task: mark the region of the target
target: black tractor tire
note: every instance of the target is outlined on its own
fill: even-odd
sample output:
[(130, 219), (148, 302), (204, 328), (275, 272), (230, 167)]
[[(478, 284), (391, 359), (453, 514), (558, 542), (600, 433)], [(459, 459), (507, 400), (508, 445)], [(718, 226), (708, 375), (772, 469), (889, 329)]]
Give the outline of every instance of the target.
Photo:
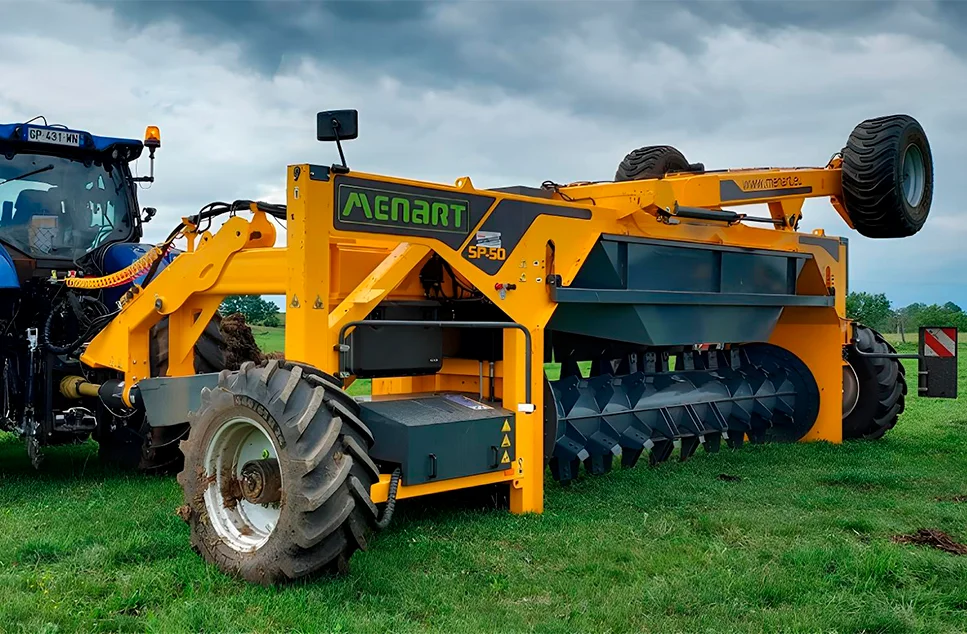
[[(379, 479), (379, 471), (368, 455), (373, 442), (372, 434), (359, 417), (357, 403), (324, 374), (280, 360), (271, 360), (259, 365), (246, 361), (238, 372), (222, 371), (216, 388), (203, 390), (200, 410), (191, 415), (191, 432), (181, 444), (186, 464), (177, 479), (183, 489), (185, 505), (177, 512), (190, 526), (192, 547), (208, 562), (215, 564), (222, 572), (252, 582), (270, 585), (309, 577), (321, 572), (347, 572), (350, 555), (365, 547), (378, 511), (370, 498), (370, 488)], [(224, 495), (241, 467), (232, 456), (221, 473), (210, 473), (206, 457), (218, 431), (240, 419), (260, 429), (274, 446), (282, 485), (277, 522), (261, 543), (247, 550), (239, 549), (218, 525), (225, 522), (216, 515), (232, 501)], [(231, 455), (224, 449), (221, 460)]]
[(895, 426), (899, 416), (904, 411), (907, 388), (904, 366), (897, 358), (865, 357), (858, 353), (895, 354), (895, 350), (879, 333), (867, 327), (855, 324), (855, 342), (846, 347), (846, 358), (857, 379), (858, 396), (851, 412), (844, 411), (843, 439), (878, 439)]
[(669, 173), (696, 171), (704, 169), (702, 165), (691, 165), (680, 151), (671, 146), (647, 146), (632, 151), (626, 155), (617, 168), (614, 179), (617, 182), (660, 178)]
[[(206, 373), (219, 372), (226, 368), (225, 353), (225, 341), (219, 327), (221, 320), (220, 314), (216, 312), (196, 343), (194, 349), (194, 366), (196, 373)], [(149, 345), (151, 377), (167, 375), (168, 366), (168, 342), (169, 322), (166, 316), (152, 328)]]
[(873, 238), (895, 238), (911, 236), (918, 232), (926, 220), (931, 206), (933, 189), (933, 167), (931, 151), (925, 132), (915, 119), (907, 115), (892, 115), (864, 121), (855, 127), (842, 153), (842, 177), (843, 203), (854, 226), (861, 235)]
[[(143, 414), (137, 413), (126, 419), (115, 418), (116, 430), (99, 437), (99, 457), (102, 462), (127, 470), (135, 470), (147, 473), (170, 474), (182, 468), (182, 455), (177, 444), (188, 434), (188, 424), (152, 428)], [(195, 344), (194, 366), (196, 373), (214, 373), (225, 369), (225, 342), (219, 329), (220, 315), (216, 313)], [(166, 317), (152, 328), (149, 346), (151, 376), (165, 376), (168, 368), (168, 318)]]

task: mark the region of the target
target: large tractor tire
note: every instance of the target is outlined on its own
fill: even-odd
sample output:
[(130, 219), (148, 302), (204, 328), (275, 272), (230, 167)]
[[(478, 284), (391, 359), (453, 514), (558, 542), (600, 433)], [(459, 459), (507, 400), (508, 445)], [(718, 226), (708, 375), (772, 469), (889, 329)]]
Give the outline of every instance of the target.
[(370, 497), (370, 487), (379, 479), (379, 471), (367, 454), (374, 438), (359, 418), (357, 404), (327, 376), (310, 368), (272, 359), (261, 366), (246, 362), (238, 372), (222, 371), (216, 389), (203, 391), (201, 408), (191, 416), (191, 432), (181, 446), (185, 456), (184, 470), (177, 476), (186, 500), (178, 514), (190, 525), (192, 546), (203, 558), (228, 574), (266, 585), (303, 578), (325, 571), (347, 572), (349, 557), (358, 549), (365, 549), (377, 511)]
[[(226, 344), (220, 329), (221, 316), (216, 312), (197, 341), (194, 348), (194, 366), (196, 373), (206, 373), (219, 372), (226, 368), (226, 360), (225, 356)], [(167, 374), (168, 360), (169, 321), (166, 316), (152, 328), (149, 346), (151, 376), (163, 376)]]
[[(171, 473), (181, 469), (182, 455), (178, 447), (178, 442), (187, 435), (188, 425), (152, 428), (143, 414), (135, 414), (129, 419), (116, 419), (116, 430), (99, 438), (99, 456), (102, 461), (124, 469), (152, 473)], [(197, 373), (213, 373), (225, 369), (225, 342), (219, 329), (220, 317), (217, 312), (195, 344), (194, 368)], [(168, 368), (168, 319), (166, 317), (152, 328), (149, 347), (151, 376), (165, 376)]]
[(842, 175), (843, 203), (857, 231), (864, 236), (874, 238), (894, 238), (911, 236), (922, 228), (930, 209), (933, 190), (933, 168), (931, 150), (924, 131), (915, 118), (905, 115), (892, 115), (864, 121), (855, 127), (842, 153)]
[(856, 324), (855, 329), (855, 342), (846, 348), (846, 359), (848, 363), (844, 368), (843, 439), (878, 439), (895, 426), (899, 416), (904, 410), (907, 389), (904, 366), (897, 358), (865, 357), (859, 353), (895, 354), (895, 350), (880, 334), (869, 328)]
[(646, 146), (628, 153), (618, 166), (614, 179), (616, 182), (660, 178), (667, 174), (679, 172), (702, 171), (705, 167), (701, 164), (690, 164), (679, 150), (671, 146)]

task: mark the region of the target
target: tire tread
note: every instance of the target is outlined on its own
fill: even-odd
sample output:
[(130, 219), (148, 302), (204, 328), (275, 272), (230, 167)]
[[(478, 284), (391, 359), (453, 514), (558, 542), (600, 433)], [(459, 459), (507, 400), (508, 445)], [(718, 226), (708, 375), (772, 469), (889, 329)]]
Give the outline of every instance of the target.
[(208, 485), (197, 473), (204, 463), (206, 429), (219, 421), (219, 409), (224, 411), (234, 399), (224, 400), (213, 395), (193, 418), (191, 434), (185, 444), (185, 469), (177, 476), (191, 511), (189, 518), (193, 543), (203, 557), (226, 572), (263, 585), (292, 581), (330, 570), (345, 572), (353, 551), (367, 547), (367, 534), (375, 518), (375, 507), (369, 497), (370, 487), (379, 479), (379, 472), (368, 456), (372, 435), (353, 412), (359, 411), (354, 400), (337, 386), (313, 380), (312, 368), (279, 360), (270, 360), (260, 367), (250, 366), (239, 371), (216, 390), (249, 396), (262, 404), (278, 422), (287, 448), (279, 455), (284, 467), (283, 515), (268, 542), (253, 554), (239, 554), (220, 542), (205, 519), (204, 490)]
[[(881, 437), (896, 425), (905, 408), (905, 396), (907, 392), (905, 369), (899, 359), (887, 358), (854, 357), (852, 363), (865, 363), (875, 379), (877, 389), (865, 395), (861, 389), (859, 399), (876, 399), (876, 403), (871, 417), (867, 420), (858, 420), (848, 417), (844, 419), (843, 439), (852, 438), (876, 439)], [(870, 328), (855, 324), (856, 333), (854, 349), (864, 353), (895, 354), (896, 350), (881, 334)]]
[(617, 168), (614, 179), (616, 182), (648, 179), (661, 177), (668, 173), (688, 171), (690, 167), (683, 154), (672, 146), (663, 145), (659, 146), (645, 146), (632, 151), (626, 155)]
[[(843, 202), (857, 231), (864, 236), (874, 238), (890, 238), (907, 237), (918, 232), (926, 220), (933, 188), (933, 173), (931, 153), (925, 134), (917, 121), (908, 115), (889, 115), (864, 121), (854, 128), (842, 153), (842, 178)], [(926, 175), (922, 205), (925, 210), (917, 215), (912, 215), (904, 202), (899, 179), (902, 156), (901, 142), (908, 132), (922, 138)]]

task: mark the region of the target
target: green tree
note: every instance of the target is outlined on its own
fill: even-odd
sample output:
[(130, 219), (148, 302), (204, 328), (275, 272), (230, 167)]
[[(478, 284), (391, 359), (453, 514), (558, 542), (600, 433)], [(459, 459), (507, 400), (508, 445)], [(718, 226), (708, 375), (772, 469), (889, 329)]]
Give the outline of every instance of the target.
[(904, 333), (916, 332), (921, 326), (954, 326), (961, 330), (967, 329), (967, 314), (956, 304), (951, 301), (941, 305), (936, 304), (928, 305), (921, 303), (914, 303), (895, 311), (896, 318), (895, 329), (901, 336), (901, 340), (905, 341)]
[(953, 310), (953, 308), (959, 308), (955, 304), (949, 303), (942, 305), (935, 305), (924, 306), (918, 313), (916, 327), (925, 326), (954, 326), (962, 330), (967, 326), (967, 315), (961, 310)]
[(846, 300), (847, 317), (876, 330), (884, 330), (889, 328), (892, 314), (890, 302), (884, 293), (874, 294), (863, 292), (848, 293)]
[(264, 322), (274, 320), (275, 324), (279, 323), (278, 313), (279, 309), (277, 305), (264, 299), (257, 295), (237, 295), (226, 297), (218, 309), (222, 315), (229, 315), (237, 312), (242, 314), (248, 323), (269, 325)]

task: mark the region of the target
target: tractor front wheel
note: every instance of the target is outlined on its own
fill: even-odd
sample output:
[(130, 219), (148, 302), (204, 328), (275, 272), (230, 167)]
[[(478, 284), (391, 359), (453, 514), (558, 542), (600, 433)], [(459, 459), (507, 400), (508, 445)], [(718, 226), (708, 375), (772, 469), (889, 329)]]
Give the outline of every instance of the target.
[(186, 503), (178, 512), (190, 525), (192, 548), (225, 573), (265, 585), (305, 578), (323, 571), (346, 572), (350, 556), (358, 549), (364, 549), (377, 512), (369, 491), (380, 475), (368, 454), (373, 436), (357, 416), (358, 409), (353, 399), (323, 375), (296, 365), (273, 359), (260, 367), (248, 361), (238, 372), (222, 371), (216, 388), (203, 391), (200, 410), (192, 414), (189, 438), (181, 443), (186, 465), (178, 477)]

